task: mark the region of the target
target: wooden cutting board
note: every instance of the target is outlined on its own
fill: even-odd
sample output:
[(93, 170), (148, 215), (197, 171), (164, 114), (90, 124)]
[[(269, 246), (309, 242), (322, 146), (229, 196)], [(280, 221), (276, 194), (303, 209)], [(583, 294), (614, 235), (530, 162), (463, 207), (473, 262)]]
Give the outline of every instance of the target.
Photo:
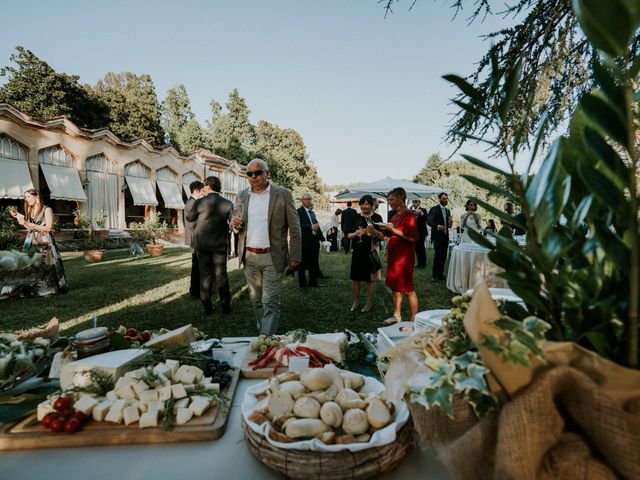
[(194, 418), (186, 424), (181, 426), (175, 426), (171, 431), (166, 431), (161, 428), (150, 428), (140, 429), (137, 423), (127, 426), (105, 422), (88, 421), (82, 429), (73, 434), (54, 433), (38, 424), (32, 425), (36, 417), (36, 413), (20, 421), (0, 426), (0, 450), (20, 450), (46, 448), (75, 447), (109, 445), (167, 443), (216, 440), (224, 434), (233, 399), (241, 373), (236, 367), (229, 371), (232, 375), (232, 380), (228, 387), (222, 392), (228, 399), (228, 405), (224, 408), (216, 406), (209, 409), (203, 416)]
[[(261, 368), (254, 370), (252, 366), (248, 364), (257, 358), (257, 353), (249, 351), (246, 355), (243, 362), (241, 369), (241, 373), (243, 378), (252, 379), (267, 379), (274, 375), (273, 370), (276, 364), (275, 362), (270, 363), (270, 365), (266, 368)], [(288, 370), (288, 367), (280, 366), (276, 373), (278, 374)]]

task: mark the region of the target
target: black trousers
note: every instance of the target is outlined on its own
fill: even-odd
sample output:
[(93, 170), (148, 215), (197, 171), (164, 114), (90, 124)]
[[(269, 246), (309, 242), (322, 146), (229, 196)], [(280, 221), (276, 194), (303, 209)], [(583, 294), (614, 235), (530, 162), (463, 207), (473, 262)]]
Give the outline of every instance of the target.
[(315, 240), (312, 245), (312, 261), (310, 271), (313, 271), (314, 277), (318, 277), (322, 276), (321, 271), (319, 266), (320, 244), (320, 240)]
[(317, 280), (318, 270), (315, 264), (317, 261), (317, 257), (315, 257), (315, 246), (318, 242), (312, 242), (313, 244), (304, 246), (302, 253), (302, 261), (298, 269), (298, 280), (300, 288), (304, 288), (307, 286), (306, 271), (309, 271), (309, 285), (317, 285)]
[(427, 260), (426, 259), (426, 247), (425, 249), (426, 234), (420, 234), (418, 241), (416, 244), (416, 254), (417, 266), (422, 267), (426, 267)]
[(342, 240), (343, 248), (345, 252), (345, 253), (349, 253), (349, 252), (351, 249), (351, 238), (350, 240), (347, 236), (349, 232), (344, 232), (344, 236)]
[(432, 278), (439, 279), (444, 279), (444, 268), (448, 252), (449, 241), (447, 236), (445, 239), (433, 240), (434, 247), (435, 253), (434, 257), (432, 274)]
[(231, 300), (227, 270), (227, 249), (223, 249), (211, 251), (198, 249), (197, 254), (200, 276), (199, 289), (201, 302), (206, 305), (211, 303), (211, 298), (214, 286), (217, 290), (224, 311), (229, 310)]
[(198, 262), (197, 254), (195, 250), (192, 253), (192, 257), (191, 272), (189, 294), (194, 297), (200, 298), (200, 278)]

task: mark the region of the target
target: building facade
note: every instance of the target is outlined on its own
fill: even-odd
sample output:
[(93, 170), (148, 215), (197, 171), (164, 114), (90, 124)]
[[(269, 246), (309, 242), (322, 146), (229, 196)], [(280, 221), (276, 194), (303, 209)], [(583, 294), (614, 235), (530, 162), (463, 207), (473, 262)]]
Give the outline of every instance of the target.
[(111, 229), (126, 229), (131, 222), (144, 220), (157, 211), (170, 224), (182, 229), (184, 203), (189, 195), (188, 183), (213, 175), (221, 179), (223, 196), (233, 201), (239, 191), (248, 185), (244, 167), (201, 148), (189, 157), (182, 156), (172, 147), (157, 149), (144, 140), (125, 142), (108, 130), (88, 130), (80, 128), (66, 117), (58, 117), (43, 121), (34, 119), (7, 104), (0, 103), (0, 207), (20, 205), (23, 192), (30, 188), (38, 189), (47, 205), (52, 207), (57, 222), (62, 226), (73, 221), (73, 211), (77, 208), (94, 221), (99, 212), (106, 216), (105, 227)]

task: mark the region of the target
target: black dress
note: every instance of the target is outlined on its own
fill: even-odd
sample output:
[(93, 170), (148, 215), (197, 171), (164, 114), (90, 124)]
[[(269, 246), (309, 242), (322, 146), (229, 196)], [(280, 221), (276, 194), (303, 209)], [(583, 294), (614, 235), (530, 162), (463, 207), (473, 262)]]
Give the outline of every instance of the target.
[[(351, 261), (350, 280), (360, 282), (369, 282), (381, 279), (381, 270), (371, 274), (372, 264), (370, 257), (372, 249), (379, 251), (379, 242), (368, 235), (364, 235), (361, 237), (351, 239), (351, 247), (353, 251)], [(366, 217), (359, 215), (355, 217), (353, 224), (355, 232), (359, 228), (366, 228), (367, 224)], [(374, 223), (378, 222), (382, 222), (382, 217), (375, 213), (370, 217)]]

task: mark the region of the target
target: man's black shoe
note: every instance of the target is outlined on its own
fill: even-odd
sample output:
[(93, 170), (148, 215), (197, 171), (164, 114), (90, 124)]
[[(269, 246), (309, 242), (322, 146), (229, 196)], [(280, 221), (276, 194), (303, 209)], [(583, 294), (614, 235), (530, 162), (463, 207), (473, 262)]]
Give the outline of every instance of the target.
[(324, 285), (316, 283), (312, 284), (309, 284), (309, 287), (324, 287)]

